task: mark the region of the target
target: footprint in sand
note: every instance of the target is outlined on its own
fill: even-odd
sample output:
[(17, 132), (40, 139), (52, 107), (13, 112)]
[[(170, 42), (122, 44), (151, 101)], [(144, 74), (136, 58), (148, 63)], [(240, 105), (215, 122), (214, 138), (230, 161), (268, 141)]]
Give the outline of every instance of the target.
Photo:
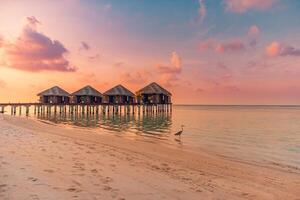
[(81, 186), (81, 183), (74, 180), (72, 182), (78, 186)]
[(45, 169), (44, 172), (53, 173), (54, 173), (54, 170), (49, 169)]
[(112, 188), (111, 187), (106, 185), (106, 186), (103, 187), (103, 190), (108, 191), (112, 190)]
[(81, 192), (81, 190), (77, 188), (73, 187), (71, 187), (66, 190), (69, 192), (77, 192), (75, 193), (80, 192)]
[(102, 182), (106, 184), (107, 183), (109, 183), (113, 181), (113, 179), (109, 177), (105, 177), (107, 178), (102, 179)]
[(2, 193), (6, 191), (6, 189), (4, 189), (8, 186), (5, 184), (1, 184), (0, 187), (0, 193)]
[(118, 195), (118, 191), (120, 190), (116, 189), (112, 189), (111, 192), (111, 196), (112, 198), (116, 198)]
[(28, 177), (28, 180), (32, 180), (30, 181), (35, 182), (39, 179), (32, 177)]
[(93, 146), (90, 146), (89, 149), (93, 150), (97, 149)]
[(30, 199), (35, 200), (39, 200), (41, 199), (37, 196), (39, 195), (34, 194), (32, 195), (30, 195)]

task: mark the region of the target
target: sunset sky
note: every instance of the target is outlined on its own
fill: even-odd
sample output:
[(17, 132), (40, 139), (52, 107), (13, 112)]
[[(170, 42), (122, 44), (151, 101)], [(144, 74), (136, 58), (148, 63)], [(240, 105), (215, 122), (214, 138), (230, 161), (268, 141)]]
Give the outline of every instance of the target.
[(69, 92), (73, 92), (86, 85), (90, 85), (102, 92), (120, 83), (134, 92), (154, 80), (172, 92), (174, 103), (185, 104), (300, 104), (300, 0), (127, 0), (77, 0), (21, 1), (1, 0), (0, 5), (0, 102), (33, 102), (37, 100), (36, 93), (55, 85), (60, 86)]

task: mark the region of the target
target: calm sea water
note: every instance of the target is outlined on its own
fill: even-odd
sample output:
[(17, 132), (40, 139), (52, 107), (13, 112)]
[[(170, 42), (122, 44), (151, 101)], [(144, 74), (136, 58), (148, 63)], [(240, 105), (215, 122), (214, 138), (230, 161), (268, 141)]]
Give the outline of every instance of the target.
[[(100, 134), (106, 133), (113, 134), (130, 138), (166, 144), (176, 148), (189, 148), (196, 151), (204, 151), (228, 158), (257, 164), (277, 166), (289, 170), (296, 170), (300, 172), (300, 107), (294, 106), (190, 106), (178, 105), (173, 107), (173, 114), (161, 114), (155, 115), (151, 114), (145, 115), (123, 115), (75, 116), (64, 116), (60, 115), (52, 116), (35, 116), (31, 114), (32, 117), (63, 125), (86, 129), (91, 129)], [(181, 125), (185, 125), (183, 134), (181, 140), (173, 134), (181, 129)]]

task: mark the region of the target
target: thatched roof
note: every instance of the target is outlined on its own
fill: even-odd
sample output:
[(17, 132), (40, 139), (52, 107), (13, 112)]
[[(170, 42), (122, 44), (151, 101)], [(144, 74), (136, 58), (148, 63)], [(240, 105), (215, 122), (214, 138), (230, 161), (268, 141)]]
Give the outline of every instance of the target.
[(88, 85), (89, 86), (86, 86), (83, 88), (71, 94), (74, 96), (90, 96), (101, 97), (102, 95), (101, 93), (92, 87)]
[(123, 86), (122, 85), (118, 85), (109, 90), (104, 93), (104, 95), (112, 96), (116, 95), (129, 96), (133, 97), (135, 96), (134, 93), (133, 93), (129, 90)]
[(154, 82), (151, 83), (138, 91), (136, 92), (139, 94), (162, 94), (170, 96), (172, 95), (171, 93), (162, 87), (158, 84)]
[(70, 96), (70, 94), (64, 90), (57, 86), (55, 86), (42, 92), (37, 95), (38, 96)]

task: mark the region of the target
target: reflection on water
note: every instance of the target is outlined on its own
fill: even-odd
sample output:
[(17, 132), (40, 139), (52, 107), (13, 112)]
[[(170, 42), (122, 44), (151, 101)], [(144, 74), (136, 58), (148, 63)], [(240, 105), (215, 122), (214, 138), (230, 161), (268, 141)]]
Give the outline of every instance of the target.
[(89, 128), (97, 128), (103, 130), (107, 132), (118, 133), (132, 133), (137, 135), (152, 136), (156, 136), (160, 138), (166, 137), (170, 133), (171, 129), (172, 122), (170, 113), (157, 113), (159, 114), (148, 113), (143, 115), (123, 114), (103, 114), (95, 115), (97, 114), (89, 115), (80, 113), (74, 114), (63, 114), (65, 113), (57, 114), (44, 114), (46, 113), (37, 115), (37, 119), (50, 121), (57, 124), (65, 124), (74, 126), (78, 127)]

